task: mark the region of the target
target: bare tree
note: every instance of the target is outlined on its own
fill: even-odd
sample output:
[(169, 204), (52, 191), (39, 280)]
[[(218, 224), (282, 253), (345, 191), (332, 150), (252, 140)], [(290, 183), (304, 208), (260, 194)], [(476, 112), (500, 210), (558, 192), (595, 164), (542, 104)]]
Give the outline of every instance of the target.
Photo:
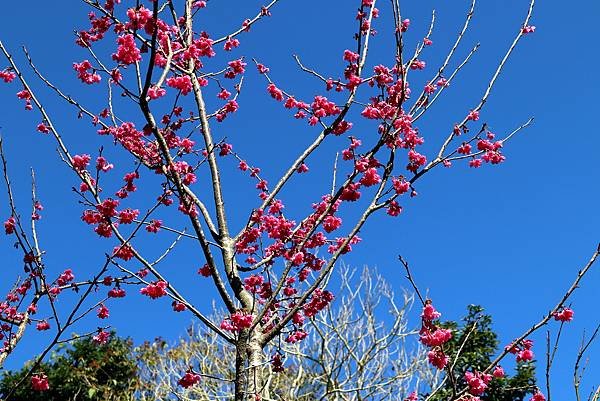
[[(416, 345), (416, 332), (408, 327), (408, 312), (414, 300), (406, 292), (398, 299), (382, 276), (366, 267), (359, 273), (344, 267), (335, 278), (338, 300), (328, 311), (308, 320), (306, 341), (293, 344), (286, 343), (267, 349), (279, 363), (275, 366), (261, 366), (270, 397), (263, 400), (302, 400), (306, 401), (327, 400), (343, 401), (356, 400), (383, 400), (409, 394), (415, 387), (431, 388), (438, 384), (439, 374), (428, 365), (424, 349)], [(234, 365), (235, 353), (215, 333), (202, 329), (190, 328), (187, 336), (172, 345), (161, 339), (139, 347), (141, 385), (139, 393), (142, 400), (170, 399), (195, 400), (209, 400), (230, 399), (235, 376)], [(197, 366), (205, 385), (183, 389), (177, 385), (182, 370), (186, 370), (190, 366)]]

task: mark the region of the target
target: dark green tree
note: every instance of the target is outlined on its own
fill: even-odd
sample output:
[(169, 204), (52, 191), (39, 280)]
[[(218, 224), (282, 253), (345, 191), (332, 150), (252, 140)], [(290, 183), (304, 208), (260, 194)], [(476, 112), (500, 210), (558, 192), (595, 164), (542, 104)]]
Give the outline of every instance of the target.
[(27, 362), (21, 370), (4, 372), (0, 380), (0, 398), (6, 401), (126, 401), (133, 400), (137, 381), (137, 364), (133, 355), (132, 344), (130, 340), (120, 338), (113, 334), (108, 342), (103, 345), (98, 345), (89, 337), (79, 339), (53, 353), (48, 362), (42, 363), (35, 371), (47, 374), (51, 389), (42, 392), (34, 391), (31, 387), (29, 378), (25, 379), (9, 399), (5, 399), (5, 395), (19, 383), (28, 372), (31, 367), (32, 362)]
[[(444, 328), (453, 329), (453, 337), (444, 347), (450, 361), (456, 361), (452, 370), (453, 380), (447, 380), (441, 390), (436, 393), (430, 400), (439, 401), (451, 399), (454, 388), (461, 389), (467, 387), (464, 378), (465, 372), (476, 370), (481, 371), (489, 365), (499, 350), (499, 341), (497, 335), (492, 329), (492, 317), (486, 314), (481, 306), (469, 305), (467, 314), (460, 325), (456, 322), (445, 322), (440, 325)], [(515, 374), (511, 376), (507, 370), (505, 377), (500, 379), (494, 378), (491, 382), (485, 394), (480, 397), (482, 401), (523, 401), (526, 396), (534, 393), (536, 388), (535, 369), (534, 362), (521, 362), (516, 364)]]

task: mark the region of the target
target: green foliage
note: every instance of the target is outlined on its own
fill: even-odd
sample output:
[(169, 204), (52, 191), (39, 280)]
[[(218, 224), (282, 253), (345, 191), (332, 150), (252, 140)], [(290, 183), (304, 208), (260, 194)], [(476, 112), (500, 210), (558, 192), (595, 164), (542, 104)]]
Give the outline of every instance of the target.
[[(48, 376), (50, 387), (49, 391), (39, 392), (32, 390), (29, 378), (23, 380), (11, 397), (4, 401), (126, 401), (133, 400), (137, 378), (136, 362), (132, 353), (132, 344), (130, 340), (126, 340), (113, 335), (108, 343), (104, 345), (98, 345), (89, 338), (80, 339), (65, 347), (52, 355), (49, 361), (41, 364), (34, 372), (43, 372)], [(21, 370), (4, 372), (0, 381), (0, 394), (4, 396), (19, 383), (31, 368), (32, 362), (27, 362)]]
[[(468, 305), (468, 314), (460, 325), (455, 322), (446, 322), (440, 325), (446, 328), (452, 328), (454, 337), (443, 347), (451, 362), (456, 360), (453, 370), (454, 385), (459, 389), (465, 387), (464, 375), (467, 370), (482, 370), (489, 366), (494, 356), (498, 352), (499, 342), (496, 334), (492, 329), (492, 321), (491, 316), (483, 313), (483, 308), (475, 305)], [(518, 363), (515, 370), (515, 374), (511, 376), (507, 373), (506, 377), (499, 379), (494, 377), (485, 394), (480, 397), (482, 401), (521, 401), (529, 394), (533, 394), (536, 388), (535, 367), (533, 363)], [(453, 387), (452, 380), (447, 380), (443, 388), (430, 399), (434, 401), (449, 400), (453, 393)]]

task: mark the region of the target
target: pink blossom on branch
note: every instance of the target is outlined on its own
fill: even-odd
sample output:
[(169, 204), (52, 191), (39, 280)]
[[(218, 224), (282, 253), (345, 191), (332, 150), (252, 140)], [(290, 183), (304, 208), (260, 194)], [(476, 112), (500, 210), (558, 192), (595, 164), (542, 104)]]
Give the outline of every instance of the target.
[(140, 51), (136, 46), (134, 36), (130, 34), (119, 36), (117, 41), (118, 45), (117, 52), (112, 55), (113, 60), (126, 65), (133, 64), (141, 60), (141, 56)]
[(154, 283), (149, 283), (145, 288), (140, 289), (140, 293), (149, 297), (152, 299), (154, 299), (168, 295), (166, 290), (168, 286), (166, 282), (161, 280)]
[(43, 391), (47, 391), (51, 388), (49, 386), (48, 377), (44, 374), (34, 374), (31, 378), (31, 386), (34, 391), (38, 391), (39, 392)]
[(571, 308), (566, 307), (559, 310), (561, 311), (554, 312), (553, 316), (554, 316), (555, 320), (562, 322), (570, 322), (573, 320), (574, 312)]

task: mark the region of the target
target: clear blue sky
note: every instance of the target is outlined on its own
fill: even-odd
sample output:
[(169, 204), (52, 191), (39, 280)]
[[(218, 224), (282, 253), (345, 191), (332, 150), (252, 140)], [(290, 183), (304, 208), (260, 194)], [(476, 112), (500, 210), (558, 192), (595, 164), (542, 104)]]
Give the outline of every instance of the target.
[[(576, 2), (538, 1), (532, 21), (538, 31), (523, 40), (507, 66), (481, 116), (497, 134), (508, 132), (534, 115), (536, 123), (513, 139), (504, 150), (508, 161), (497, 167), (486, 166), (477, 170), (459, 167), (434, 171), (418, 183), (419, 197), (404, 201), (404, 214), (397, 219), (377, 215), (360, 233), (365, 242), (343, 260), (352, 266), (376, 265), (398, 290), (407, 286), (396, 258), (400, 253), (413, 265), (415, 278), (430, 294), (447, 319), (459, 319), (468, 303), (481, 304), (492, 314), (504, 344), (520, 334), (553, 306), (588, 259), (599, 240), (598, 181), (600, 174), (600, 142), (596, 120), (600, 85), (595, 72), (600, 59), (594, 45), (599, 37), (600, 2), (584, 0)], [(100, 241), (79, 219), (81, 208), (70, 188), (77, 183), (56, 154), (52, 140), (35, 132), (38, 114), (25, 112), (13, 95), (19, 86), (0, 86), (0, 122), (17, 195), (26, 215), (29, 207), (29, 167), (36, 168), (40, 196), (46, 206), (40, 232), (50, 271), (57, 273), (70, 266), (82, 277), (93, 270), (113, 244)], [(254, 27), (231, 57), (256, 57), (271, 68), (272, 77), (288, 91), (307, 98), (322, 91), (317, 82), (299, 72), (291, 56), (296, 54), (326, 75), (338, 76), (342, 68), (341, 53), (352, 46), (354, 1), (322, 1), (317, 4), (284, 0), (273, 9), (273, 17)], [(73, 43), (73, 29), (87, 26), (86, 9), (79, 1), (70, 0), (59, 7), (54, 2), (14, 2), (0, 15), (0, 37), (23, 65), (19, 47), (26, 44), (40, 69), (69, 93), (83, 93), (79, 99), (100, 111), (103, 86), (87, 92), (70, 67), (73, 62), (89, 57)], [(428, 116), (418, 124), (430, 154), (453, 124), (478, 102), (492, 72), (519, 27), (528, 3), (524, 0), (482, 0), (457, 58), (463, 57), (476, 42), (482, 42), (480, 51)], [(271, 182), (316, 132), (293, 119), (266, 95), (264, 79), (253, 73), (247, 75), (238, 113), (219, 127), (217, 135), (226, 136), (242, 155), (257, 162)], [(437, 23), (432, 39), (435, 44), (423, 54), (430, 68), (415, 77), (429, 77), (459, 32), (469, 1), (403, 1), (403, 14), (412, 20), (407, 49), (424, 36), (432, 9), (437, 9)], [(596, 266), (573, 298), (575, 321), (567, 326), (553, 374), (554, 398), (563, 399), (572, 396), (572, 370), (577, 346), (585, 329), (590, 332), (600, 321), (597, 310), (600, 266)], [(167, 301), (150, 305), (135, 295), (120, 304), (113, 303), (111, 322), (120, 334), (142, 340), (154, 335), (172, 338), (182, 334), (191, 316), (173, 315)], [(36, 84), (74, 153), (94, 153), (102, 143), (118, 169), (115, 179), (132, 166), (86, 122), (73, 122), (76, 113), (58, 102), (47, 90)], [(193, 274), (202, 261), (195, 247), (184, 246), (168, 260), (167, 275), (209, 310), (210, 288)], [(309, 163), (313, 173), (299, 179), (284, 196), (290, 210), (296, 205), (304, 209), (330, 185), (319, 179), (330, 171), (334, 158), (325, 152)], [(242, 20), (255, 13), (261, 2), (250, 0), (242, 2), (211, 1), (205, 17), (206, 29), (217, 37), (237, 27)], [(249, 208), (246, 194), (253, 194), (250, 184), (241, 180), (233, 162), (225, 163), (226, 198), (235, 223), (242, 224)], [(388, 1), (384, 1), (369, 65), (392, 62)], [(39, 349), (46, 337), (35, 332), (16, 353), (10, 366), (16, 366)], [(19, 271), (18, 256), (11, 248), (10, 239), (0, 238), (3, 271)], [(600, 377), (600, 342), (590, 349), (591, 360), (584, 394)], [(537, 355), (542, 359), (544, 331), (535, 336)], [(152, 239), (140, 245), (151, 252), (165, 240)], [(138, 194), (137, 201), (143, 202), (143, 194), (154, 197), (156, 190)], [(9, 213), (2, 198), (0, 216)], [(354, 129), (374, 128), (363, 122)]]

